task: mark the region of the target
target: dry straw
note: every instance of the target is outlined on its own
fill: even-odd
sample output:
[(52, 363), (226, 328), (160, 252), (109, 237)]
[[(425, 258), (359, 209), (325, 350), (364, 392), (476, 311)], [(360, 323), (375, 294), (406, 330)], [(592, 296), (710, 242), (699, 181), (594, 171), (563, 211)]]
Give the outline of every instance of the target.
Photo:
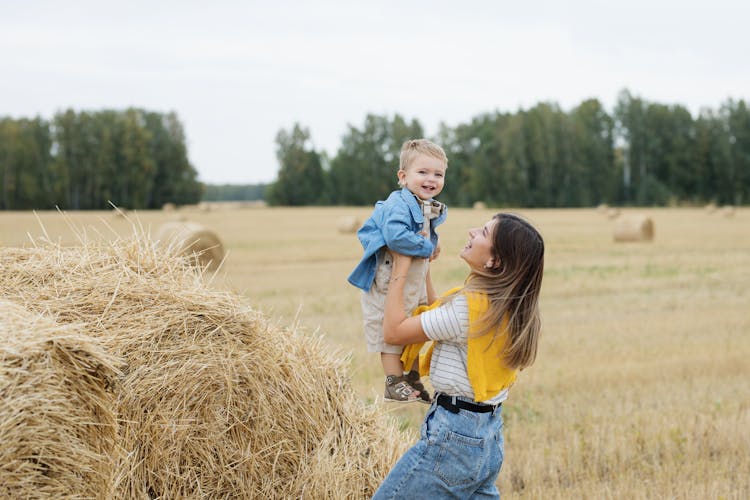
[(12, 303), (0, 299), (0, 444), (0, 498), (94, 498), (111, 496), (115, 469), (111, 465), (117, 456), (116, 436), (117, 432), (114, 410), (114, 388), (117, 371), (116, 360), (74, 325), (61, 325)]
[(222, 262), (225, 256), (224, 246), (216, 234), (200, 224), (188, 222), (172, 221), (160, 226), (155, 236), (155, 241), (173, 248), (178, 252), (189, 256), (194, 264), (202, 268), (206, 268), (210, 270), (216, 270)]
[(117, 218), (127, 218), (128, 210), (127, 208), (121, 207), (113, 206), (112, 212), (111, 212), (114, 217)]
[(649, 217), (641, 215), (631, 215), (633, 216), (621, 217), (617, 219), (614, 225), (613, 237), (615, 242), (651, 241), (654, 237), (654, 226), (653, 221)]
[(117, 442), (123, 453), (110, 458), (114, 474), (111, 487), (115, 498), (369, 498), (410, 441), (378, 407), (360, 402), (346, 375), (348, 368), (343, 356), (326, 345), (321, 338), (298, 331), (280, 329), (233, 294), (212, 290), (185, 256), (152, 244), (147, 238), (138, 233), (133, 238), (104, 244), (83, 241), (78, 247), (64, 248), (49, 243), (29, 249), (0, 249), (0, 297), (23, 304), (28, 309), (53, 315), (60, 324), (79, 323), (109, 353), (125, 362), (118, 384), (113, 409), (118, 419)]

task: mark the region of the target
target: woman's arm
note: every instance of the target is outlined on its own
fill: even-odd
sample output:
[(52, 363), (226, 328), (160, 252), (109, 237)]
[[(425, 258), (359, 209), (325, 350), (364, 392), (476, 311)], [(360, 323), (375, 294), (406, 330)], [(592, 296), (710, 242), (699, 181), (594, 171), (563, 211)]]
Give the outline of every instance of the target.
[(438, 298), (431, 280), (430, 267), (428, 266), (426, 277), (426, 286), (427, 304), (433, 304)]
[(411, 265), (412, 258), (392, 251), (394, 258), (394, 263), (386, 297), (383, 326), (385, 342), (395, 345), (404, 345), (428, 341), (428, 337), (424, 334), (419, 316), (407, 317), (404, 311), (404, 303), (403, 294), (406, 275)]

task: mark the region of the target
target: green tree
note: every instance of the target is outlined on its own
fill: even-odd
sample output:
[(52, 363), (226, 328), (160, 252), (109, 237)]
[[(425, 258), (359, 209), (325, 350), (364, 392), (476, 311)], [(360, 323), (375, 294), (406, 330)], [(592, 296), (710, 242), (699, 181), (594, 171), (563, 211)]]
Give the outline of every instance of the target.
[(53, 194), (48, 173), (52, 162), (50, 128), (47, 122), (38, 117), (34, 119), (15, 119), (6, 118), (0, 120), (0, 209), (26, 209), (38, 207), (51, 208), (48, 202), (49, 197)]
[(556, 104), (542, 103), (523, 113), (523, 132), (526, 149), (525, 154), (527, 159), (525, 175), (527, 192), (522, 202), (524, 206), (562, 206), (571, 204), (567, 193), (574, 189), (575, 175), (571, 168), (570, 134), (566, 117)]
[(319, 204), (324, 195), (325, 182), (319, 154), (309, 145), (310, 139), (309, 131), (296, 123), (290, 131), (280, 130), (276, 136), (277, 150), (277, 156), (280, 168), (277, 181), (270, 188), (268, 199), (270, 204), (293, 206)]
[(649, 167), (647, 153), (647, 147), (648, 133), (645, 125), (647, 104), (642, 99), (632, 96), (628, 90), (622, 90), (619, 95), (615, 109), (616, 131), (616, 136), (623, 144), (623, 164), (622, 197), (627, 204), (635, 199), (635, 192), (640, 180), (648, 174)]
[(722, 114), (726, 117), (730, 155), (730, 163), (729, 182), (731, 186), (725, 194), (727, 203), (738, 204), (746, 203), (750, 198), (750, 113), (744, 100), (734, 101), (730, 99), (722, 105)]
[(203, 194), (203, 186), (197, 181), (197, 171), (190, 163), (188, 157), (184, 129), (175, 113), (161, 114), (147, 111), (144, 115), (145, 128), (150, 132), (150, 139), (148, 147), (153, 164), (153, 185), (146, 202), (149, 208), (160, 208), (166, 203), (173, 203), (178, 205), (195, 203), (200, 200)]
[(255, 201), (264, 199), (264, 193), (266, 188), (266, 184), (251, 184), (247, 185), (229, 184), (214, 185), (208, 184), (205, 187), (205, 193), (202, 199), (206, 201)]
[(334, 204), (369, 205), (388, 196), (390, 192), (397, 188), (397, 173), (401, 147), (406, 140), (423, 137), (424, 133), (420, 124), (415, 119), (408, 123), (398, 114), (390, 121), (387, 117), (368, 114), (362, 130), (349, 125), (349, 129), (342, 139), (342, 143), (335, 158), (331, 161), (329, 189), (331, 190), (330, 199)]
[(615, 203), (617, 199), (617, 189), (618, 183), (614, 152), (614, 120), (606, 111), (597, 99), (588, 99), (571, 111), (570, 116), (573, 129), (573, 169), (578, 178), (573, 181), (578, 186), (577, 195), (574, 204), (581, 206), (589, 206), (604, 203)]

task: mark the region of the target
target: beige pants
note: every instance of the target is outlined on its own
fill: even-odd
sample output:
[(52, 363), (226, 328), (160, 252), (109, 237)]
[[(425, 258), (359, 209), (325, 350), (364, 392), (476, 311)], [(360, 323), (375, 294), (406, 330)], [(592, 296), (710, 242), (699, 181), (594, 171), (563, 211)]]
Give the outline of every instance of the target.
[[(361, 300), (364, 324), (364, 331), (368, 352), (374, 352), (398, 354), (402, 352), (403, 346), (392, 345), (385, 343), (383, 335), (383, 321), (385, 301), (393, 265), (393, 259), (388, 249), (383, 249), (378, 253), (375, 280), (369, 291), (362, 294)], [(425, 281), (429, 263), (428, 259), (414, 258), (405, 280), (404, 293), (404, 311), (407, 316), (411, 316), (412, 312), (418, 305), (426, 303), (427, 298)]]

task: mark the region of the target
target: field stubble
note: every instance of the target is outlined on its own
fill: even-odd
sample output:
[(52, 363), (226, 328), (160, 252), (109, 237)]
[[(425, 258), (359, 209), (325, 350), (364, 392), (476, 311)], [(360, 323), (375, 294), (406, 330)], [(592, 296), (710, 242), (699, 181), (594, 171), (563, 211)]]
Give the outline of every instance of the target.
[[(625, 209), (622, 214), (647, 213), (654, 221), (656, 238), (651, 243), (613, 243), (612, 221), (590, 209), (569, 210), (521, 210), (545, 236), (547, 256), (541, 304), (544, 328), (537, 364), (521, 373), (504, 408), (506, 455), (499, 483), (504, 498), (750, 498), (750, 311), (750, 209), (739, 209), (732, 219), (696, 209)], [(277, 209), (230, 209), (187, 213), (188, 220), (205, 225), (218, 235), (228, 252), (225, 264), (213, 279), (213, 286), (234, 290), (283, 326), (295, 326), (323, 338), (350, 355), (352, 385), (364, 400), (382, 402), (382, 375), (377, 356), (366, 352), (360, 324), (359, 294), (345, 279), (361, 255), (356, 235), (336, 232), (337, 218), (351, 214), (364, 221), (370, 208), (281, 208)], [(105, 212), (38, 213), (0, 213), (0, 246), (23, 246), (41, 235), (40, 221), (50, 238), (74, 245), (76, 239), (70, 226), (96, 229), (104, 238), (131, 233), (130, 222)], [(433, 264), (433, 277), (439, 291), (461, 283), (468, 269), (457, 256), (467, 239), (467, 228), (483, 224), (494, 211), (451, 209), (447, 223), (440, 228), (442, 255)], [(422, 404), (393, 407), (392, 415), (415, 434), (425, 409)], [(128, 215), (154, 234), (161, 223), (176, 218), (174, 213), (148, 211)]]

